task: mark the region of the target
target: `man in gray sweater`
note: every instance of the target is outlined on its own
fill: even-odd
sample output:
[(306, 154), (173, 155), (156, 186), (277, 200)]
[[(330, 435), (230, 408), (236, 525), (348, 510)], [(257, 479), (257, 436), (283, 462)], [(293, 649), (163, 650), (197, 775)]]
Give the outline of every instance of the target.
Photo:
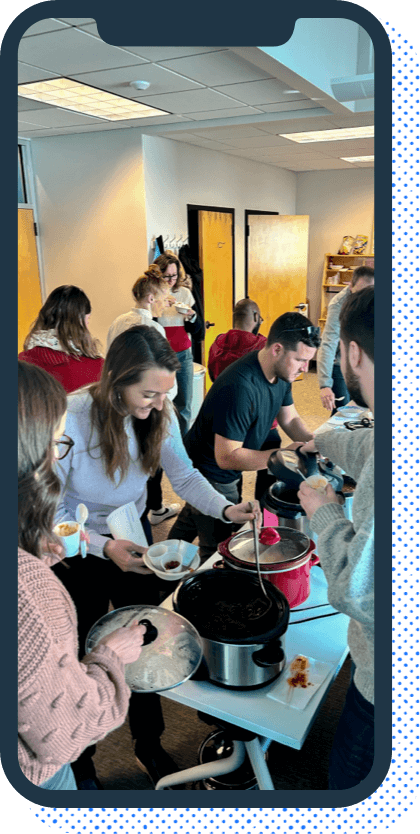
[(339, 347), (340, 329), (339, 316), (344, 303), (351, 293), (356, 292), (374, 284), (374, 269), (368, 266), (359, 266), (353, 272), (350, 286), (344, 289), (332, 297), (327, 310), (327, 317), (323, 331), (321, 345), (317, 354), (317, 371), (321, 400), (324, 407), (334, 413), (338, 408), (347, 404), (349, 400), (348, 391), (340, 367), (340, 351)]
[[(352, 431), (344, 428), (314, 434), (315, 439), (301, 447), (303, 452), (318, 451), (338, 465), (358, 483), (354, 493), (352, 510), (353, 522), (347, 519), (333, 489), (329, 485), (324, 494), (316, 491), (303, 482), (297, 495), (318, 538), (317, 550), (328, 584), (328, 600), (336, 609), (350, 616), (348, 642), (354, 666), (354, 673), (335, 738), (330, 760), (329, 787), (333, 789), (344, 789), (356, 785), (369, 774), (373, 763), (374, 743), (374, 463), (373, 428)], [(348, 297), (340, 313), (340, 343), (342, 372), (351, 397), (359, 405), (374, 412), (374, 290), (372, 286)]]

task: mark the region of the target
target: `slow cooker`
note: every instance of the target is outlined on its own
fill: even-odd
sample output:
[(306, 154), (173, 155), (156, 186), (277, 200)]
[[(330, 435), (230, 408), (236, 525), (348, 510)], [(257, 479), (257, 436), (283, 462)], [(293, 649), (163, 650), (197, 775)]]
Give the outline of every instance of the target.
[[(315, 544), (307, 535), (295, 529), (280, 526), (276, 528), (261, 528), (261, 532), (267, 529), (273, 529), (277, 531), (281, 538), (275, 545), (264, 545), (260, 543), (260, 568), (263, 579), (269, 582), (284, 594), (291, 608), (296, 607), (306, 600), (310, 593), (310, 571), (313, 565), (319, 564), (319, 559), (315, 552)], [(257, 572), (253, 536), (252, 532), (244, 531), (234, 535), (218, 545), (218, 551), (223, 557), (224, 564), (229, 568), (256, 576)]]
[(345, 504), (344, 511), (348, 518), (347, 496), (343, 496), (342, 490), (345, 477), (341, 469), (328, 460), (320, 458), (315, 454), (302, 455), (298, 450), (285, 450), (282, 454), (281, 460), (274, 452), (268, 462), (268, 471), (278, 479), (266, 491), (261, 499), (262, 507), (277, 516), (278, 525), (294, 529), (313, 539), (316, 545), (317, 538), (311, 529), (309, 521), (298, 499), (298, 491), (303, 479), (301, 473), (308, 475), (319, 474), (326, 478), (334, 490), (341, 496)]
[(269, 598), (268, 602), (261, 590), (257, 576), (242, 572), (209, 569), (192, 575), (180, 583), (173, 594), (173, 609), (195, 626), (202, 639), (206, 676), (214, 683), (230, 689), (255, 689), (268, 684), (279, 676), (286, 663), (281, 639), (287, 628), (289, 617), (289, 604), (284, 594), (272, 584), (263, 580)]

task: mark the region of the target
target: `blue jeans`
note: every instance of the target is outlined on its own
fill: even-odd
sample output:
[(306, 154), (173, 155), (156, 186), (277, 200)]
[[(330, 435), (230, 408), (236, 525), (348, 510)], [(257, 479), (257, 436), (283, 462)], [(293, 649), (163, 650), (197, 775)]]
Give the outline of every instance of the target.
[(176, 354), (181, 366), (180, 370), (176, 374), (178, 389), (177, 395), (173, 401), (178, 410), (181, 434), (183, 438), (188, 430), (191, 417), (193, 388), (193, 366), (192, 351), (190, 347), (187, 349)]
[(332, 415), (341, 407), (346, 405), (351, 400), (341, 370), (340, 365), (334, 363), (332, 371), (332, 375), (333, 381), (332, 388), (335, 398), (335, 405), (332, 411)]
[(329, 788), (334, 790), (345, 789), (355, 786), (368, 776), (373, 764), (374, 756), (374, 706), (363, 697), (355, 685), (352, 679), (348, 690), (344, 707), (336, 732), (330, 757), (329, 770)]
[(40, 788), (51, 790), (78, 790), (75, 778), (70, 764), (69, 763), (62, 766), (52, 777), (40, 784)]

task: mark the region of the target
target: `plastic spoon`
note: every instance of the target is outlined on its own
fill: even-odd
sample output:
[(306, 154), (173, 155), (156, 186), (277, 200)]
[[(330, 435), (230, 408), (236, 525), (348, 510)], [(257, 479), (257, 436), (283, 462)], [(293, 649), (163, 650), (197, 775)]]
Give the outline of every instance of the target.
[[(87, 521), (89, 514), (87, 507), (82, 503), (77, 506), (75, 515), (76, 519), (80, 525), (81, 532), (85, 532), (85, 522)], [(81, 540), (80, 547), (82, 558), (85, 558), (87, 555), (87, 543), (85, 540)]]

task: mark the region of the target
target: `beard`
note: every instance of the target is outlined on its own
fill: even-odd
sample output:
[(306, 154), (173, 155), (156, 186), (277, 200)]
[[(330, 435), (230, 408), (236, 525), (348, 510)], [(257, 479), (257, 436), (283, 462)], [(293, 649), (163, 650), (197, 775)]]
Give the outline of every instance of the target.
[(360, 380), (351, 368), (348, 361), (348, 357), (346, 354), (345, 359), (344, 378), (351, 399), (359, 406), (365, 408), (370, 408), (363, 397), (360, 384)]
[(253, 329), (252, 332), (253, 335), (257, 335), (259, 331), (260, 327), (260, 322), (258, 322)]

